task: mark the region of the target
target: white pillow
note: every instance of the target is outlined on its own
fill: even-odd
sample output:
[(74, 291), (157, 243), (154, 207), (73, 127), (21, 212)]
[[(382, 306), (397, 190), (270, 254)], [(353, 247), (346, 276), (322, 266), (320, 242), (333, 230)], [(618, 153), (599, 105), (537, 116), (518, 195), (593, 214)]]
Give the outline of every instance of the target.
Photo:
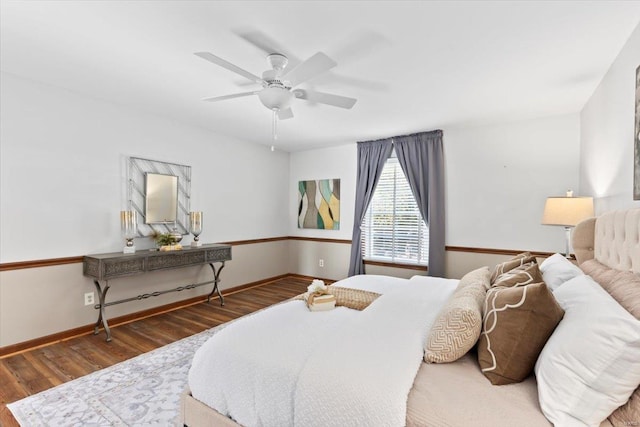
[(545, 416), (556, 426), (567, 426), (582, 425), (597, 426), (617, 408), (625, 403), (640, 383), (640, 322), (621, 306), (589, 276), (582, 275), (566, 282), (553, 293), (565, 313), (564, 317), (542, 350), (535, 367), (540, 405)]
[(570, 261), (564, 256), (556, 253), (543, 261), (540, 265), (540, 270), (542, 273), (543, 279), (549, 288), (553, 291), (568, 280), (580, 275), (584, 275), (584, 272)]

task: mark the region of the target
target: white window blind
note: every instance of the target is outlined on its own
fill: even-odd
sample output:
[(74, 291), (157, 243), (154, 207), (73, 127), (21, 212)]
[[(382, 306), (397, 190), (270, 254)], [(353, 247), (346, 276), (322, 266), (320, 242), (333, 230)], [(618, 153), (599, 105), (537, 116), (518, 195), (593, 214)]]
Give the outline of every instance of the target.
[(362, 231), (363, 258), (367, 260), (411, 264), (427, 265), (428, 261), (429, 233), (420, 213), (406, 178), (400, 166), (396, 157), (390, 157), (386, 163), (361, 227)]

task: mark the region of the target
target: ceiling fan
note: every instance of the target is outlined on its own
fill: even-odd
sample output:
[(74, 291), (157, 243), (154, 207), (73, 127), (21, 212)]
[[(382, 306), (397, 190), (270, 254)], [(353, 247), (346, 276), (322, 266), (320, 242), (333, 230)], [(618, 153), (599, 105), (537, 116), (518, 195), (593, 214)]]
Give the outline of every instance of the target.
[(288, 59), (285, 55), (278, 53), (272, 53), (267, 56), (267, 62), (272, 68), (263, 72), (261, 78), (219, 57), (208, 52), (197, 52), (195, 55), (244, 77), (257, 84), (262, 85), (262, 89), (253, 91), (207, 98), (203, 101), (214, 102), (241, 97), (257, 95), (263, 105), (273, 111), (282, 120), (292, 118), (293, 114), (291, 107), (291, 102), (293, 98), (349, 109), (353, 107), (357, 100), (352, 98), (321, 92), (294, 88), (310, 79), (335, 67), (337, 63), (323, 53), (319, 52), (292, 69), (287, 68)]

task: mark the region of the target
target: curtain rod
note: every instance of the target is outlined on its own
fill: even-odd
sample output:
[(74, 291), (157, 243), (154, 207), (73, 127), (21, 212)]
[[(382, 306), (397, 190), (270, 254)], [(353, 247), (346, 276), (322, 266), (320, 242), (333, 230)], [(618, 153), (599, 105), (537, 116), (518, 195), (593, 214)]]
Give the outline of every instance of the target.
[(358, 141), (358, 143), (369, 143), (374, 142), (385, 141), (390, 139), (406, 137), (415, 136), (425, 134), (434, 134), (434, 136), (442, 136), (443, 132), (442, 130), (438, 129), (435, 130), (419, 132), (410, 134), (400, 135), (373, 140), (367, 141)]

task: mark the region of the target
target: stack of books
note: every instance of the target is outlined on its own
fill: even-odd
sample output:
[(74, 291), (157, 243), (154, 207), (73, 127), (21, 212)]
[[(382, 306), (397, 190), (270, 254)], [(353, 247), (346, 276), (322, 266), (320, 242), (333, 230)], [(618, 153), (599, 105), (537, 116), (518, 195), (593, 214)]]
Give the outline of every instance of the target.
[(336, 300), (335, 296), (330, 294), (326, 294), (324, 295), (315, 295), (311, 298), (308, 298), (307, 303), (310, 311), (326, 311), (335, 308)]

